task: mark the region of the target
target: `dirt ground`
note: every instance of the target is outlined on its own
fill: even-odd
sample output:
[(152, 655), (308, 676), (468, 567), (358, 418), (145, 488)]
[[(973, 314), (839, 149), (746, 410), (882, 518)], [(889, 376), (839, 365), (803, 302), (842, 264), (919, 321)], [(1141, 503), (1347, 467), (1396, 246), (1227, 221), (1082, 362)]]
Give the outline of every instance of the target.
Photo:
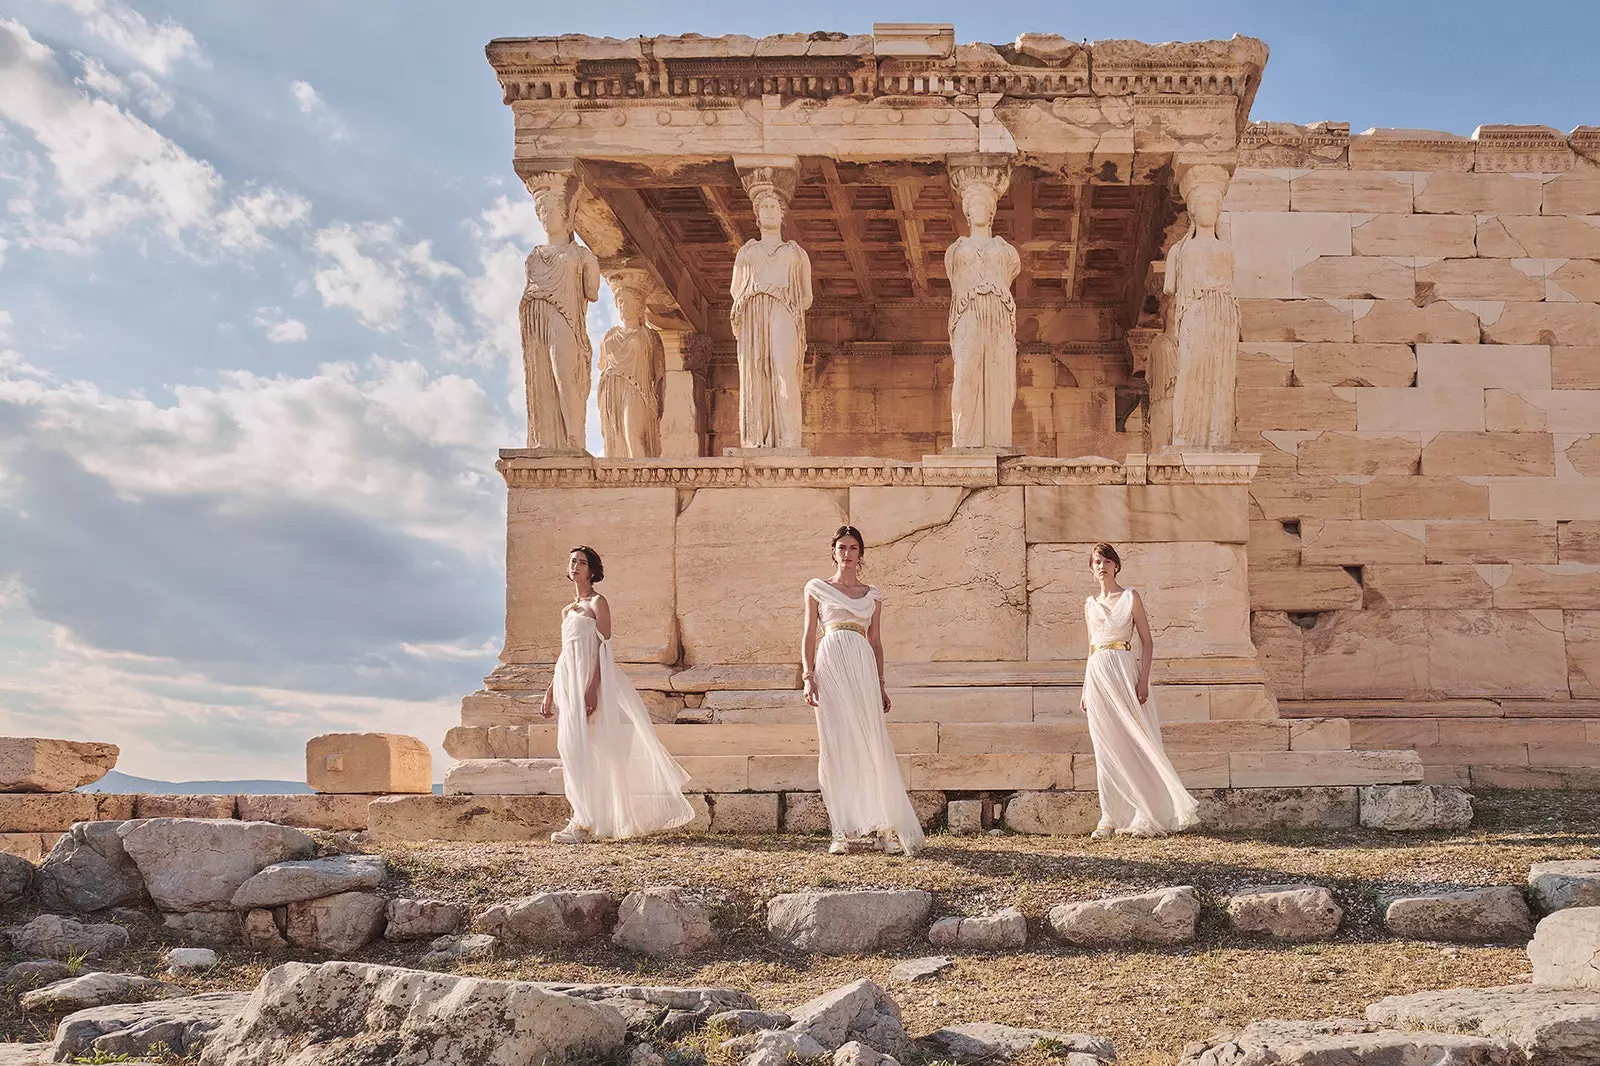
[[(935, 916), (980, 914), (1015, 905), (1028, 916), (1030, 945), (1008, 954), (954, 953), (955, 966), (933, 980), (892, 989), (913, 1036), (959, 1021), (986, 1021), (1108, 1036), (1126, 1066), (1172, 1063), (1185, 1043), (1262, 1018), (1360, 1017), (1369, 1002), (1387, 995), (1451, 986), (1508, 984), (1527, 980), (1528, 964), (1521, 946), (1443, 945), (1393, 939), (1376, 922), (1377, 898), (1404, 889), (1524, 884), (1529, 864), (1546, 859), (1600, 857), (1600, 796), (1591, 792), (1480, 792), (1474, 828), (1460, 833), (1389, 834), (1363, 830), (1305, 830), (1093, 843), (1080, 838), (934, 836), (915, 862), (873, 853), (829, 856), (822, 837), (665, 837), (630, 843), (565, 847), (543, 844), (426, 844), (378, 847), (392, 862), (388, 893), (460, 901), (474, 909), (539, 890), (605, 888), (620, 893), (652, 884), (692, 888), (715, 907), (720, 946), (687, 960), (640, 960), (601, 942), (558, 956), (524, 952), (461, 967), (459, 972), (498, 978), (727, 986), (750, 992), (765, 1009), (785, 1009), (848, 981), (868, 977), (885, 984), (896, 961), (936, 953), (924, 943), (889, 954), (846, 959), (804, 955), (774, 946), (765, 936), (763, 902), (777, 893), (818, 888), (921, 888), (935, 895)], [(1183, 883), (1195, 887), (1204, 904), (1198, 941), (1172, 949), (1092, 950), (1067, 947), (1050, 937), (1043, 915), (1057, 903)], [(1243, 938), (1226, 930), (1218, 902), (1241, 887), (1308, 881), (1331, 888), (1347, 913), (1342, 931), (1330, 941), (1295, 945)], [(250, 987), (277, 958), (225, 950), (218, 971), (179, 982), (200, 990)], [(41, 1040), (55, 1019), (23, 1015), (11, 994), (0, 1001), (0, 1037)], [(160, 975), (159, 936), (135, 936), (139, 949), (115, 961), (120, 971)], [(425, 945), (376, 944), (358, 956), (367, 961), (414, 966)], [(727, 1061), (703, 1035), (672, 1047), (679, 1052), (708, 1051), (713, 1066)], [(26, 921), (28, 912), (13, 907), (0, 922)]]

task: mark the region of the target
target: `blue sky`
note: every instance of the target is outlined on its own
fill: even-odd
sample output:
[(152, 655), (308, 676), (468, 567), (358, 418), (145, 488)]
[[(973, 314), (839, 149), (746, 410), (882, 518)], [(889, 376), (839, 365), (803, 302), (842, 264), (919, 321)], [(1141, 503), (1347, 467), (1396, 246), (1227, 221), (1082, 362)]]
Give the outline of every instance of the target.
[[(1470, 131), (1481, 122), (1600, 123), (1588, 48), (1600, 27), (1599, 5), (1236, 2), (1099, 5), (944, 4), (475, 4), (77, 0), (0, 0), (0, 732), (117, 741), (125, 772), (161, 778), (301, 776), (304, 740), (327, 730), (395, 730), (438, 742), (497, 653), (502, 621), (503, 487), (493, 469), (494, 451), (524, 437), (515, 315), (522, 255), (541, 238), (528, 196), (510, 171), (511, 121), (481, 50), (491, 37), (543, 34), (766, 33), (821, 29), (867, 32), (875, 21), (955, 21), (958, 39), (1004, 42), (1027, 30), (1145, 41), (1259, 35), (1273, 48), (1255, 118)], [(590, 314), (596, 336), (615, 320), (608, 295)]]

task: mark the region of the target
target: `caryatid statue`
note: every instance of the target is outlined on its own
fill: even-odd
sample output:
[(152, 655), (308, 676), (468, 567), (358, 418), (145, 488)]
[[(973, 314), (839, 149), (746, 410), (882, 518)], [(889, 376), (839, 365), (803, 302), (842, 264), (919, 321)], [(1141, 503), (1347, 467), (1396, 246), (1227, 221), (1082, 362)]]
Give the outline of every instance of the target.
[(1016, 305), (1010, 290), (1021, 269), (1020, 255), (1010, 243), (991, 232), (996, 209), (1009, 184), (1009, 170), (1006, 166), (951, 165), (951, 182), (971, 231), (947, 247), (944, 261), (951, 290), (948, 330), (954, 366), (951, 403), (953, 430), (952, 445), (957, 448), (1010, 448), (1013, 434), (1012, 413), (1017, 391)]
[(519, 309), (528, 411), (528, 447), (583, 452), (586, 444), (586, 415), (591, 376), (592, 349), (586, 325), (587, 306), (598, 298), (600, 279), (599, 263), (590, 249), (573, 241), (571, 219), (576, 184), (570, 172), (538, 172), (525, 180), (534, 197), (535, 211), (547, 234), (547, 243), (536, 247), (526, 259), (526, 285)]
[(609, 458), (659, 458), (662, 385), (665, 372), (665, 352), (661, 336), (645, 323), (646, 301), (654, 282), (645, 270), (625, 268), (607, 274), (622, 323), (608, 330), (600, 344), (597, 398), (605, 455)]
[(744, 448), (799, 449), (802, 437), (801, 375), (806, 345), (805, 315), (813, 300), (811, 269), (808, 255), (795, 241), (782, 239), (784, 215), (793, 190), (793, 170), (762, 166), (741, 174), (760, 228), (760, 239), (747, 241), (738, 252), (733, 267), (731, 320), (736, 338), (740, 388), (740, 439)]
[(1172, 440), (1175, 447), (1210, 449), (1228, 446), (1234, 435), (1235, 389), (1240, 323), (1234, 283), (1234, 260), (1229, 244), (1218, 237), (1217, 226), (1230, 175), (1222, 166), (1194, 165), (1180, 177), (1180, 190), (1191, 218), (1189, 232), (1169, 250), (1164, 278), (1165, 292), (1173, 297), (1168, 325), (1176, 364), (1172, 401)]

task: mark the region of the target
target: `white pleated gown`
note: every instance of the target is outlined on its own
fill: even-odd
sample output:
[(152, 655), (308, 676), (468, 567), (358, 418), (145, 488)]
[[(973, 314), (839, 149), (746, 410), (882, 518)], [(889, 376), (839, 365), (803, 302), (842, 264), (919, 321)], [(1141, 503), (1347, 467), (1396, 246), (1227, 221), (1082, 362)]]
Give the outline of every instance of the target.
[[(894, 832), (903, 846), (913, 851), (920, 847), (925, 836), (906, 792), (888, 732), (875, 656), (869, 640), (859, 632), (841, 630), (824, 631), (817, 648), (815, 670), (818, 694), (816, 717), (819, 739), (819, 777), (834, 840), (858, 839), (882, 832)], [(848, 597), (822, 579), (811, 579), (804, 590), (818, 602), (820, 622), (853, 622), (867, 629), (883, 593), (875, 586), (859, 599)]]
[[(562, 621), (563, 646), (554, 670), (553, 698), (558, 714), (558, 751), (562, 764), (565, 795), (572, 809), (574, 823), (600, 839), (622, 839), (678, 827), (694, 819), (694, 811), (681, 792), (690, 777), (661, 744), (647, 710), (630, 680), (615, 664), (609, 640), (601, 637), (594, 619), (581, 611), (570, 611)], [(584, 695), (598, 665), (601, 679), (597, 709), (591, 717), (585, 713)]]
[[(1091, 652), (1087, 661), (1083, 693), (1094, 752), (1101, 813), (1100, 827), (1120, 832), (1150, 835), (1176, 832), (1198, 823), (1197, 802), (1187, 793), (1163, 748), (1157, 715), (1151, 703), (1141, 705), (1136, 696), (1139, 662), (1133, 650), (1107, 649)], [(1086, 601), (1086, 615), (1091, 646), (1121, 641), (1134, 643), (1133, 590), (1127, 589), (1107, 607), (1094, 596)]]

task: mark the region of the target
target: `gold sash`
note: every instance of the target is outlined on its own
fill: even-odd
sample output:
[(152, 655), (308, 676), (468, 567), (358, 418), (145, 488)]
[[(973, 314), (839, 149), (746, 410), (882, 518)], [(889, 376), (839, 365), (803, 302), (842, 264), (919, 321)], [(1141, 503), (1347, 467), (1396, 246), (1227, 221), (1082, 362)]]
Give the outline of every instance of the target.
[(827, 622), (824, 627), (826, 632), (830, 632), (838, 630), (845, 630), (852, 631), (863, 636), (867, 636), (867, 631), (865, 627), (859, 623), (849, 622)]
[(1127, 641), (1113, 641), (1109, 642), (1096, 644), (1091, 645), (1091, 653), (1107, 650), (1118, 650), (1131, 651), (1131, 642)]

